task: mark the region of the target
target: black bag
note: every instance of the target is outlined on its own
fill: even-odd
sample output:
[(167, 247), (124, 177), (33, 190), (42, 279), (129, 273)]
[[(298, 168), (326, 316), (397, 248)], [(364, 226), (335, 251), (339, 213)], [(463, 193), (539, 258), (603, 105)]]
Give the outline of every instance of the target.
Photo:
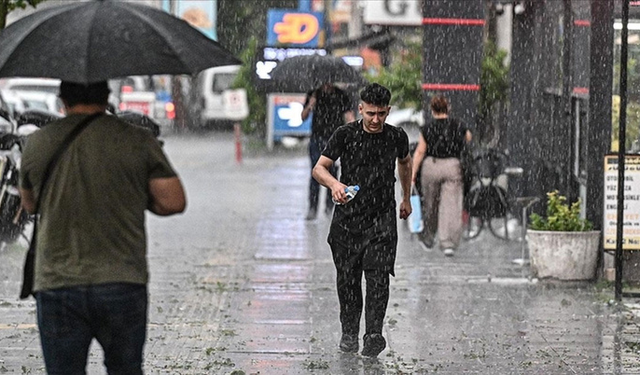
[[(35, 259), (35, 255), (37, 232), (37, 224), (38, 220), (37, 216), (40, 206), (40, 199), (36, 202), (35, 213), (36, 217), (34, 223), (32, 238), (26, 256), (23, 272), (23, 281), (20, 294), (20, 299), (25, 299), (33, 294)], [(40, 187), (40, 197), (43, 197), (44, 189), (54, 167), (62, 154), (73, 140), (96, 118), (103, 113), (97, 113), (88, 116), (71, 131), (63, 141), (58, 148), (47, 165), (43, 177)]]

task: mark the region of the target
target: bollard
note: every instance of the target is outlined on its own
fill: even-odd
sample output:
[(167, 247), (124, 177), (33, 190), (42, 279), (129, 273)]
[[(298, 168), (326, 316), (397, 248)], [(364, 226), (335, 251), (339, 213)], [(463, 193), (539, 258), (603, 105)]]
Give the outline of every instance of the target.
[(235, 146), (235, 157), (237, 165), (242, 163), (242, 153), (241, 134), (241, 130), (239, 122), (234, 124)]

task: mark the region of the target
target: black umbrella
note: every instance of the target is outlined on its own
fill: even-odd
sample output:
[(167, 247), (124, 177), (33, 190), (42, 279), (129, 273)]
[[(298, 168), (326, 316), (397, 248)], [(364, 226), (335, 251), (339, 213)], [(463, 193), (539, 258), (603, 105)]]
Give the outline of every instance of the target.
[(193, 74), (210, 67), (228, 65), (237, 65), (242, 63), (219, 44), (185, 22), (159, 9), (129, 2), (103, 0), (87, 2), (75, 2), (38, 11), (13, 23), (0, 32), (0, 77), (11, 77), (16, 76), (57, 78), (71, 82), (90, 83), (132, 75), (167, 74)]
[(366, 80), (361, 76), (359, 72), (345, 62), (342, 58), (331, 56), (324, 56), (315, 54), (291, 57), (279, 62), (272, 72), (271, 76), (277, 89), (281, 91), (304, 92), (317, 88), (321, 83), (341, 83), (352, 84), (357, 86), (366, 84)]

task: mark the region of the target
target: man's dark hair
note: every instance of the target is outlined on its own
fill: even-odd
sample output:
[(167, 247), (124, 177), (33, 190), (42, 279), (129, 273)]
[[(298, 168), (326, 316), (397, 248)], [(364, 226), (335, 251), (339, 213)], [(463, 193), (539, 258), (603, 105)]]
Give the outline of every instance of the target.
[(104, 105), (108, 104), (109, 89), (106, 81), (99, 82), (95, 83), (85, 84), (62, 81), (60, 85), (60, 97), (66, 104), (66, 105), (71, 107), (80, 104), (95, 104)]
[(430, 104), (431, 110), (436, 113), (441, 114), (447, 114), (449, 110), (449, 103), (447, 99), (447, 98), (442, 95), (436, 95), (432, 97)]
[(376, 83), (373, 83), (366, 86), (360, 93), (360, 99), (365, 103), (377, 106), (388, 106), (391, 98), (391, 94), (389, 90), (385, 87)]

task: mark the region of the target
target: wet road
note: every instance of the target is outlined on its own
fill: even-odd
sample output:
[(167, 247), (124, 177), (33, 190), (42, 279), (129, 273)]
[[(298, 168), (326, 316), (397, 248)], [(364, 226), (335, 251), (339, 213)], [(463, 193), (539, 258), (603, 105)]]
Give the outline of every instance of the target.
[[(334, 279), (335, 275), (326, 238), (330, 218), (321, 215), (314, 223), (305, 221), (309, 164), (303, 148), (270, 154), (246, 149), (242, 165), (235, 164), (233, 138), (228, 134), (167, 136), (165, 148), (185, 183), (189, 207), (184, 215), (168, 218), (148, 217), (149, 257), (151, 274), (148, 340), (145, 350), (145, 369), (147, 374), (418, 374), (433, 373), (466, 374), (640, 374), (637, 309), (629, 299), (624, 307), (609, 306), (610, 288), (602, 290), (592, 283), (558, 283), (528, 279), (528, 271), (510, 262), (520, 256), (520, 243), (498, 241), (486, 233), (462, 246), (454, 258), (445, 258), (438, 250), (424, 252), (401, 222), (396, 277), (391, 280), (391, 296), (384, 331), (389, 347), (374, 361), (352, 354), (341, 354), (337, 349), (340, 333)], [(0, 373), (44, 373), (32, 300), (17, 300), (23, 251), (18, 244), (0, 251)], [(94, 347), (90, 357), (89, 374), (103, 374), (101, 351)]]

